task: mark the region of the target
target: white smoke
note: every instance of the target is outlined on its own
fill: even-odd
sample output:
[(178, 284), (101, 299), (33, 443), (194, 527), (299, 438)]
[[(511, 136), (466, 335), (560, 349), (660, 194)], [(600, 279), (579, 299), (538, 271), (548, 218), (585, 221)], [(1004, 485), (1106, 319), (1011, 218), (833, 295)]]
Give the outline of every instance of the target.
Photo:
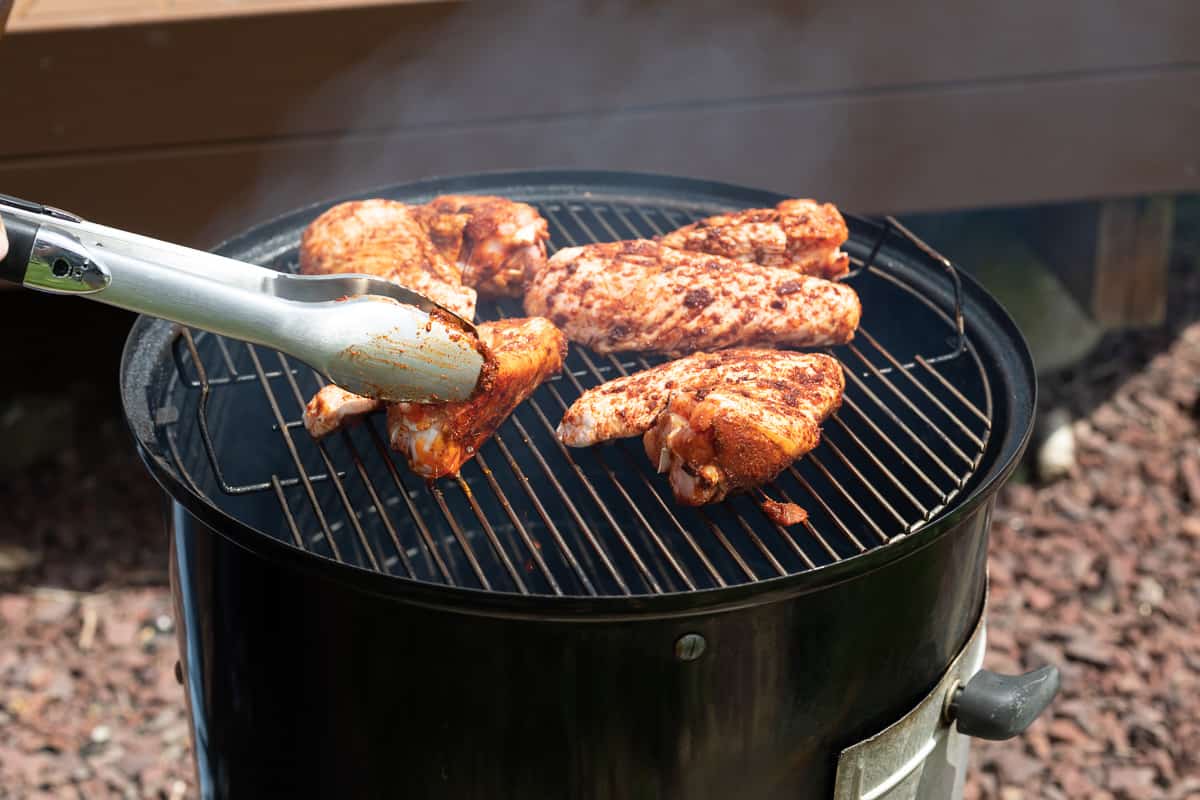
[[(250, 193), (232, 200), (207, 230), (209, 240), (295, 206), (377, 186), (438, 175), (506, 169), (553, 168), (629, 169), (735, 181), (838, 200), (833, 147), (841, 122), (836, 107), (824, 114), (822, 128), (790, 131), (785, 129), (782, 99), (794, 102), (796, 89), (826, 71), (847, 74), (847, 58), (821, 43), (830, 27), (843, 24), (812, 2), (727, 3), (715, 0), (484, 0), (425, 9), (396, 8), (396, 15), (420, 14), (418, 30), (400, 28), (365, 51), (356, 66), (317, 85), (280, 128), (307, 130), (258, 161)], [(798, 181), (794, 170), (799, 163), (817, 165)]]

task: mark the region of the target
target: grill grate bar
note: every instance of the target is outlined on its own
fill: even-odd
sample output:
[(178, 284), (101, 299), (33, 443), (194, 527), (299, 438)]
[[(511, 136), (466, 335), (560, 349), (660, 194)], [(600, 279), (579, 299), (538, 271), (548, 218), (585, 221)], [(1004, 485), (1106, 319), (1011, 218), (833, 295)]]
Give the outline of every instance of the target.
[(830, 558), (834, 563), (842, 560), (840, 555), (817, 530), (807, 518), (802, 524), (813, 538), (819, 543), (823, 550)]
[(894, 507), (862, 473), (835, 443), (826, 438), (824, 442), (824, 447), (833, 453), (844, 466), (853, 473), (860, 483), (876, 500), (882, 506), (886, 509), (896, 522), (907, 528), (909, 523)]
[[(850, 396), (844, 396), (843, 401), (843, 407), (852, 410), (876, 436), (886, 443), (893, 454), (911, 469), (913, 474), (940, 497), (944, 495), (943, 491), (897, 444), (893, 439), (885, 434), (879, 427), (857, 404)], [(850, 430), (850, 426), (840, 419), (840, 413), (833, 416), (842, 424), (845, 429)], [(856, 440), (866, 453), (870, 450), (856, 436)], [(902, 485), (889, 470), (885, 470), (897, 485)]]
[[(543, 424), (600, 511), (635, 564), (639, 573), (655, 593), (662, 593), (663, 589), (644, 562), (622, 527), (613, 516), (608, 504), (604, 502), (590, 480), (566, 447), (557, 437), (555, 427), (542, 410), (539, 404), (531, 398), (531, 405), (536, 415)], [(648, 527), (648, 524), (623, 488), (618, 485), (621, 493), (641, 522)], [(547, 386), (549, 390), (563, 410), (567, 407), (561, 396), (553, 386)], [(615, 481), (610, 471), (609, 476)]]
[[(529, 550), (532, 559), (540, 569), (543, 576), (552, 590), (557, 595), (562, 595), (562, 590), (541, 554), (540, 547), (535, 544), (527, 530), (514, 510), (506, 495), (497, 482), (482, 452), (477, 452), (475, 457), (480, 469), (498, 501), (518, 534)], [(477, 514), (482, 516), (478, 509)]]
[[(840, 414), (833, 414), (831, 420), (835, 423), (845, 432), (874, 466), (889, 478), (892, 484), (924, 518), (928, 513), (927, 507), (917, 499), (907, 487), (904, 482), (898, 479), (891, 470), (887, 468), (874, 452), (862, 441), (852, 428), (842, 419)], [(933, 485), (934, 490), (938, 491), (937, 486)]]
[(509, 555), (501, 543), (494, 529), (479, 505), (469, 485), (460, 474), (456, 479), (476, 517), (498, 556), (518, 589), (523, 594), (529, 594), (529, 591), (518, 571), (513, 564)]
[[(598, 452), (594, 452), (597, 462), (639, 522), (677, 573), (690, 588), (696, 588), (693, 579), (674, 557), (663, 543), (660, 537), (609, 466), (603, 459)], [(555, 387), (550, 387), (550, 391), (564, 412), (569, 406)], [(645, 568), (644, 562), (642, 562), (631, 542), (629, 542), (628, 549), (641, 570)], [(619, 534), (623, 540), (628, 541), (622, 529)], [(598, 495), (594, 497), (598, 503), (602, 503)], [(646, 577), (652, 577), (646, 569)]]
[(810, 452), (807, 459), (813, 464), (844, 499), (848, 503), (853, 507), (879, 538), (881, 542), (887, 543), (889, 538), (871, 516), (862, 507), (841, 482), (836, 480), (815, 453)]
[[(909, 436), (922, 452), (926, 454), (939, 468), (946, 475), (953, 481), (958, 482), (958, 476), (920, 437), (889, 408), (881, 400), (853, 371), (847, 370), (846, 375), (854, 383), (856, 387), (869, 397), (880, 411)], [(944, 497), (945, 493), (939, 488), (937, 489)], [(864, 419), (868, 416), (863, 414)]]
[(482, 568), (465, 532), (448, 506), (442, 488), (435, 483), (431, 483), (429, 489), (437, 505), (450, 527), (454, 537), (458, 542), (468, 561), (481, 587), (486, 590), (491, 590), (491, 583)]
[[(678, 574), (690, 588), (695, 588), (694, 580), (684, 567), (678, 562), (659, 536), (652, 525), (647, 521), (609, 467), (601, 458), (597, 458), (606, 474), (619, 490), (636, 515), (650, 537)], [(674, 513), (669, 509), (645, 474), (638, 470), (643, 483), (657, 499), (675, 526), (686, 538), (690, 538)], [(604, 381), (591, 358), (581, 353), (583, 359), (599, 381)], [(576, 390), (582, 393), (586, 388), (573, 376), (569, 377)], [(556, 396), (565, 411), (569, 406), (556, 391)], [(693, 548), (704, 557), (696, 544), (692, 541)]]
[[(350, 456), (361, 483), (368, 493), (370, 501), (396, 550), (397, 557), (403, 565), (408, 577), (416, 577), (416, 572), (383, 501), (357, 448), (347, 430), (339, 430), (339, 435)], [(293, 394), (302, 413), (306, 405), (304, 397), (294, 377), (295, 370), (291, 369), (284, 354), (277, 354)], [(364, 533), (356, 521), (355, 526), (368, 553), (372, 552)], [(318, 441), (318, 446), (328, 468), (332, 470), (326, 448)], [(325, 378), (314, 373), (319, 387), (326, 384)], [(345, 501), (352, 520), (356, 518), (355, 510)], [(345, 490), (339, 485), (339, 494), (345, 496)], [(296, 426), (303, 427), (303, 422), (297, 422)]]
[[(333, 484), (349, 520), (354, 529), (372, 568), (379, 571), (379, 563), (371, 547), (365, 531), (362, 527), (357, 513), (347, 494), (346, 489), (341, 480), (334, 479)], [(295, 399), (302, 411), (305, 403), (298, 386), (283, 354), (276, 353)], [(329, 474), (337, 473), (324, 442), (317, 441), (317, 449)], [(303, 466), (298, 464), (302, 471)]]
[[(637, 470), (643, 484), (657, 501), (661, 510), (666, 514), (677, 531), (701, 561), (718, 585), (725, 586), (722, 576), (664, 499), (661, 492), (644, 473)], [(591, 358), (587, 353), (580, 351), (580, 356), (590, 370), (602, 383), (604, 379)], [(651, 534), (665, 551), (665, 547), (654, 532), (652, 527), (647, 527)], [(635, 460), (640, 454), (631, 451), (637, 448), (626, 447), (626, 452), (630, 452), (630, 457)], [(585, 387), (572, 377), (575, 388), (582, 393)], [(690, 577), (679, 567), (681, 572), (690, 583)]]
[(786, 575), (787, 571), (767, 545), (762, 540), (750, 524), (746, 521), (742, 515), (738, 514), (736, 518), (743, 531), (751, 540), (756, 546), (775, 570), (777, 575)]
[[(869, 371), (881, 381), (890, 391), (899, 400), (923, 422), (932, 431), (940, 438), (947, 447), (967, 465), (973, 465), (973, 460), (938, 426), (925, 413), (919, 409), (905, 393), (899, 389), (889, 377), (881, 372), (862, 352), (855, 344), (850, 344), (846, 347), (857, 356), (867, 366)], [(900, 370), (907, 375), (908, 371)]]
[(341, 431), (340, 435), (350, 454), (361, 481), (368, 493), (372, 504), (397, 552), (397, 556), (403, 565), (408, 577), (415, 577), (416, 573), (413, 565), (400, 541), (399, 535), (371, 478), (360, 455), (346, 431)]
[(322, 508), (309, 481), (291, 434), (286, 425), (277, 400), (268, 380), (265, 375), (254, 345), (246, 344), (246, 348), (267, 399), (286, 448), (298, 470), (307, 497), (318, 519), (323, 534), (335, 558), (343, 561), (341, 552)]
[(720, 527), (712, 519), (709, 511), (701, 506), (699, 513), (711, 532), (750, 581), (758, 581), (757, 575), (740, 553), (730, 542)]
[(915, 362), (921, 366), (970, 411), (977, 417), (990, 429), (991, 422), (989, 416), (982, 411), (939, 373), (924, 357), (918, 354), (914, 358)]
[[(548, 513), (541, 500), (533, 489), (528, 478), (520, 468), (504, 440), (502, 434), (498, 431), (493, 438), (530, 500), (558, 546), (562, 555), (574, 572), (589, 595), (596, 596), (598, 591), (577, 560), (574, 550), (567, 544), (561, 532)], [(551, 582), (556, 586), (557, 582)]]
[(914, 386), (966, 435), (978, 448), (983, 449), (983, 440), (969, 428), (962, 419), (949, 410), (928, 388), (914, 377), (910, 370), (904, 368), (896, 358), (865, 330), (860, 329), (859, 334), (890, 363)]
[(864, 552), (866, 549), (854, 534), (834, 511), (821, 494), (815, 490), (809, 482), (792, 464), (787, 470), (817, 502), (842, 532), (853, 544), (859, 553)]
[(238, 375), (238, 371), (224, 337), (216, 337), (216, 339), (220, 353), (227, 369), (229, 379), (234, 380)]
[[(368, 419), (363, 422), (372, 442), (410, 516), (416, 525), (420, 536), (425, 545), (422, 551), (425, 555), (427, 568), (435, 565), (444, 582), (454, 583), (451, 569), (446, 563), (426, 522), (415, 506), (404, 479), (395, 464), (383, 439), (378, 432), (374, 420)], [(429, 564), (431, 558), (434, 565)]]
[[(538, 448), (529, 445), (528, 449), (534, 456), (545, 475), (551, 482), (576, 524), (584, 534), (613, 579), (625, 594), (631, 593), (624, 579), (615, 567), (609, 555), (600, 544), (594, 532), (584, 519)], [(510, 419), (516, 427), (524, 442), (528, 443), (532, 440), (527, 430), (515, 414)], [(578, 466), (571, 462), (578, 474)]]
[(294, 516), (290, 508), (282, 487), (276, 476), (272, 476), (271, 483), (276, 496), (283, 511), (295, 544), (302, 549), (306, 549), (304, 543), (303, 538)]

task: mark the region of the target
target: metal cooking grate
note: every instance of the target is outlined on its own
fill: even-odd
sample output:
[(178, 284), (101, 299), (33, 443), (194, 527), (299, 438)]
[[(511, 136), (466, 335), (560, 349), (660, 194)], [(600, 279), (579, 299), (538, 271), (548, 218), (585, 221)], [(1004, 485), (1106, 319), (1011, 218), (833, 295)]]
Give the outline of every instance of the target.
[[(411, 579), (502, 592), (554, 595), (656, 594), (737, 585), (815, 569), (887, 544), (918, 529), (946, 506), (969, 480), (987, 447), (992, 400), (985, 373), (962, 325), (961, 304), (948, 314), (906, 281), (873, 262), (886, 236), (913, 236), (891, 219), (878, 241), (847, 243), (855, 269), (848, 279), (863, 298), (864, 322), (854, 343), (830, 350), (846, 367), (847, 387), (843, 408), (825, 425), (822, 444), (764, 489), (768, 497), (797, 502), (810, 512), (807, 523), (785, 529), (771, 522), (748, 496), (697, 509), (676, 506), (664, 476), (656, 475), (637, 438), (575, 451), (562, 446), (552, 434), (564, 409), (587, 388), (665, 360), (657, 357), (600, 357), (572, 343), (564, 373), (544, 385), (507, 420), (458, 477), (426, 484), (389, 451), (381, 422), (377, 417), (315, 443), (299, 421), (306, 401), (324, 380), (311, 369), (272, 351), (201, 332), (183, 331), (175, 344), (176, 375), (167, 391), (172, 400), (158, 421), (181, 473), (194, 491), (249, 525), (320, 556)], [(551, 226), (553, 247), (662, 233), (713, 211), (594, 200), (539, 203)], [(481, 303), (479, 321), (522, 314), (519, 302)], [(277, 266), (294, 270), (294, 247)], [(958, 280), (948, 262), (921, 245)]]

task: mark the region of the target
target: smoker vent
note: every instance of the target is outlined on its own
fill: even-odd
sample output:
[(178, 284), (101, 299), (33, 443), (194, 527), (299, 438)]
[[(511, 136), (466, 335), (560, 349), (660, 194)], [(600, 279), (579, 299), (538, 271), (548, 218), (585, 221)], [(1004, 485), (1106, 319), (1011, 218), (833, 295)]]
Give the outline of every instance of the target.
[[(579, 450), (565, 448), (552, 435), (564, 409), (590, 386), (662, 362), (660, 357), (600, 356), (572, 343), (564, 373), (536, 390), (457, 477), (426, 484), (388, 450), (382, 419), (374, 418), (316, 443), (300, 423), (304, 403), (324, 381), (309, 368), (274, 351), (201, 332), (182, 330), (173, 347), (176, 370), (159, 409), (159, 434), (188, 487), (217, 507), (268, 535), (314, 554), (406, 579), (505, 593), (570, 596), (649, 595), (740, 585), (822, 568), (910, 535), (934, 518), (968, 484), (987, 447), (993, 405), (986, 373), (962, 323), (961, 305), (940, 304), (877, 255), (890, 236), (909, 238), (957, 282), (955, 270), (892, 219), (881, 229), (852, 223), (850, 283), (863, 299), (863, 324), (853, 344), (828, 351), (840, 359), (848, 376), (844, 405), (824, 427), (823, 443), (764, 489), (769, 498), (798, 503), (810, 513), (804, 524), (783, 529), (766, 518), (752, 497), (741, 496), (704, 508), (685, 508), (674, 504), (665, 477), (656, 475), (637, 438)], [(717, 210), (692, 203), (644, 202), (595, 194), (554, 198), (527, 196), (550, 222), (553, 247), (662, 233)], [(522, 314), (519, 302), (480, 303), (478, 321)], [(295, 237), (265, 260), (279, 269), (295, 269)]]

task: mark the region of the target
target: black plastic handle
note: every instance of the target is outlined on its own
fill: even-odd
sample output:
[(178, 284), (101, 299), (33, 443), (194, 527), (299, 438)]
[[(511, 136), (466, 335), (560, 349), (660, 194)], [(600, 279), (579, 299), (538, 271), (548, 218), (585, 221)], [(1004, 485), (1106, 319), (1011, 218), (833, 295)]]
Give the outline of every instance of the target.
[(949, 708), (949, 717), (956, 722), (959, 732), (974, 737), (991, 740), (1006, 740), (1023, 732), (1050, 704), (1060, 688), (1061, 678), (1057, 668), (1051, 665), (1019, 676), (1002, 675), (982, 669), (963, 687), (957, 690)]
[(8, 242), (8, 251), (6, 256), (0, 260), (0, 279), (18, 284), (23, 283), (34, 242), (41, 225), (23, 218), (19, 218), (13, 215), (4, 215), (0, 208), (0, 221), (3, 225)]

